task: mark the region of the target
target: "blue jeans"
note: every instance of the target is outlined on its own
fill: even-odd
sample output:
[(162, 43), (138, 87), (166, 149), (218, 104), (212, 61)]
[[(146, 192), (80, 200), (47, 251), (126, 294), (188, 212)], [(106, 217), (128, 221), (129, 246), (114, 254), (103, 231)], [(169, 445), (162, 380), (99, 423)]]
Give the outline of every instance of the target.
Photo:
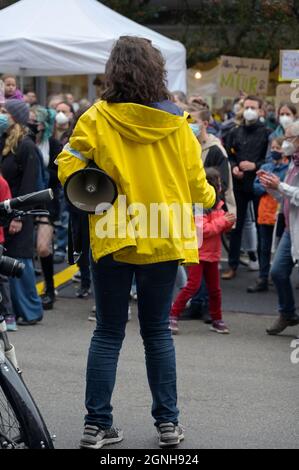
[[(252, 193), (239, 190), (234, 191), (236, 201), (237, 209), (237, 221), (235, 229), (232, 230), (230, 238), (229, 261), (229, 265), (233, 270), (237, 270), (240, 260), (240, 253), (242, 241), (243, 231), (244, 226), (246, 222), (248, 215), (248, 209), (249, 205), (253, 200), (253, 206), (255, 215), (257, 214), (258, 206), (258, 198)], [(247, 249), (252, 248), (256, 248), (253, 246), (248, 246)], [(252, 242), (255, 240), (251, 240)], [(258, 239), (258, 233), (257, 236)]]
[(27, 321), (33, 321), (41, 319), (43, 316), (42, 302), (37, 292), (35, 282), (35, 274), (32, 259), (19, 259), (17, 260), (25, 264), (25, 269), (20, 279), (14, 278), (9, 278), (11, 297), (14, 315), (18, 318), (20, 317)]
[(55, 237), (56, 235), (55, 246), (56, 246), (55, 253), (58, 255), (64, 256), (66, 253), (68, 242), (68, 231), (69, 213), (69, 209), (66, 203), (63, 191), (62, 190), (59, 197), (60, 207), (60, 216), (59, 221), (56, 225), (56, 230)]
[(165, 422), (178, 423), (176, 376), (176, 364), (174, 344), (169, 326), (169, 313), (171, 308), (172, 294), (179, 264), (175, 261), (149, 265), (132, 265), (115, 262), (111, 256), (107, 256), (96, 263), (92, 262), (92, 268), (97, 309), (97, 326), (92, 339), (89, 353), (87, 370), (86, 405), (88, 413), (85, 419), (85, 423), (96, 425), (103, 429), (111, 428), (113, 421), (111, 399), (115, 383), (118, 359), (123, 340), (125, 336), (125, 330), (128, 318), (128, 306), (133, 273), (136, 277), (140, 328), (144, 344), (148, 380), (153, 399), (152, 412), (156, 425)]
[(271, 263), (271, 252), (273, 236), (274, 229), (274, 225), (259, 225), (260, 243), (260, 278), (265, 281), (268, 281)]
[(291, 239), (289, 231), (285, 231), (278, 246), (273, 263), (271, 271), (271, 275), (278, 294), (279, 304), (279, 312), (287, 320), (294, 317), (296, 311), (293, 288), (291, 281), (291, 276), (294, 265), (291, 253)]

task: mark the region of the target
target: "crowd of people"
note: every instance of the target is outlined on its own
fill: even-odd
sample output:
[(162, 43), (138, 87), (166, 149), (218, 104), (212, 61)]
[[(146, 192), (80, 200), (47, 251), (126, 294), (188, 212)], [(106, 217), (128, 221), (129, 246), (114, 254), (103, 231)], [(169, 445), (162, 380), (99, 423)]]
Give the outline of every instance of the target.
[[(46, 107), (40, 105), (35, 92), (31, 89), (24, 94), (18, 89), (16, 77), (10, 75), (2, 76), (4, 94), (1, 98), (0, 111), (1, 199), (2, 200), (49, 188), (53, 189), (54, 199), (46, 208), (49, 213), (48, 217), (27, 217), (22, 220), (12, 220), (9, 226), (2, 229), (2, 242), (6, 250), (5, 254), (21, 262), (26, 266), (21, 278), (1, 276), (1, 313), (5, 314), (8, 331), (17, 331), (17, 324), (23, 326), (34, 325), (42, 320), (44, 311), (52, 309), (55, 301), (56, 294), (54, 284), (54, 263), (65, 263), (68, 243), (68, 227), (69, 209), (66, 204), (62, 187), (58, 179), (55, 160), (69, 139), (77, 120), (91, 105), (86, 99), (76, 104), (71, 94), (50, 96)], [(85, 271), (83, 258), (81, 285), (75, 294), (80, 298), (89, 296), (90, 282), (90, 274)], [(45, 286), (44, 293), (39, 297), (36, 287), (36, 276), (41, 269)], [(89, 229), (86, 219), (85, 231)]]
[[(268, 335), (277, 335), (290, 326), (299, 325), (299, 317), (296, 312), (293, 286), (291, 276), (294, 267), (298, 261), (299, 173), (299, 123), (296, 106), (288, 102), (281, 103), (275, 116), (272, 105), (263, 101), (260, 97), (242, 95), (234, 100), (231, 111), (227, 113), (222, 122), (217, 122), (202, 97), (191, 96), (189, 100), (182, 92), (174, 92), (174, 100), (178, 105), (189, 113), (193, 119), (191, 127), (202, 147), (204, 168), (216, 167), (221, 174), (222, 201), (226, 207), (226, 216), (236, 215), (235, 224), (229, 232), (228, 269), (222, 273), (222, 280), (231, 281), (237, 276), (241, 253), (247, 252), (249, 260), (249, 268), (260, 271), (256, 283), (248, 286), (247, 293), (261, 293), (268, 290), (271, 279), (277, 289), (279, 318), (267, 330)], [(207, 323), (212, 323), (211, 329), (220, 333), (228, 333), (229, 329), (219, 316), (218, 322), (212, 321), (220, 310), (215, 305), (220, 295), (220, 283), (215, 288), (215, 280), (211, 282), (211, 277), (207, 272), (205, 284), (201, 282), (202, 275), (194, 275), (194, 270), (191, 266), (187, 284), (174, 303), (171, 315), (171, 329), (175, 335), (178, 331), (178, 314), (186, 304), (181, 300), (192, 297), (190, 314), (194, 316), (202, 316)], [(227, 220), (221, 223), (221, 219), (211, 226), (208, 221), (209, 214), (205, 214), (203, 228), (203, 245), (199, 253), (204, 270), (206, 260), (211, 268), (213, 260), (211, 251), (206, 259), (206, 250), (214, 237), (215, 241), (226, 229)], [(198, 276), (201, 284), (200, 290), (198, 284)], [(212, 319), (207, 314), (207, 307)], [(213, 254), (218, 253), (214, 247)]]
[[(122, 431), (113, 426), (111, 399), (115, 383), (118, 360), (129, 315), (128, 309), (130, 292), (137, 299), (140, 330), (144, 344), (148, 380), (152, 395), (152, 412), (161, 447), (177, 445), (184, 439), (184, 428), (180, 425), (177, 397), (175, 348), (172, 334), (179, 333), (179, 320), (190, 302), (187, 314), (203, 318), (215, 333), (228, 334), (230, 330), (223, 317), (220, 278), (229, 283), (236, 278), (242, 255), (248, 256), (249, 267), (260, 271), (256, 283), (247, 287), (248, 294), (266, 292), (271, 277), (277, 291), (279, 316), (266, 332), (272, 336), (299, 324), (291, 275), (299, 257), (299, 124), (296, 108), (290, 103), (282, 103), (276, 114), (272, 105), (255, 96), (240, 95), (223, 116), (213, 111), (201, 96), (186, 97), (182, 92), (168, 93), (163, 56), (147, 39), (123, 36), (116, 42), (106, 66), (106, 86), (101, 100), (93, 105), (84, 99), (77, 102), (71, 94), (51, 96), (46, 107), (40, 105), (34, 89), (23, 94), (17, 87), (16, 77), (8, 75), (2, 77), (4, 88), (0, 111), (0, 195), (3, 200), (51, 187), (56, 198), (47, 207), (48, 217), (16, 218), (0, 231), (0, 240), (5, 246), (7, 255), (20, 261), (26, 266), (21, 278), (0, 277), (1, 309), (10, 330), (17, 330), (17, 325), (30, 326), (42, 321), (44, 310), (52, 309), (55, 302), (54, 263), (65, 263), (68, 252), (68, 224), (71, 219), (73, 235), (77, 234), (82, 243), (82, 255), (79, 261), (80, 281), (77, 297), (86, 299), (90, 294), (92, 272), (96, 306), (93, 318), (97, 320), (89, 351), (87, 371), (85, 427), (80, 447), (97, 449), (123, 439)], [(171, 219), (172, 229), (168, 238), (139, 237), (134, 231), (124, 237), (96, 237), (98, 214), (88, 216), (73, 211), (65, 199), (62, 186), (74, 173), (86, 167), (89, 160), (101, 167), (125, 193), (129, 203), (139, 202), (148, 208), (158, 197), (160, 203), (196, 204), (201, 201), (204, 213), (189, 213), (193, 228), (190, 239), (175, 236), (175, 222)], [(228, 244), (228, 269), (221, 273), (222, 236)], [(36, 287), (36, 271), (40, 265), (45, 283), (44, 293), (39, 297)], [(123, 228), (128, 217), (119, 211), (116, 225)]]
[[(173, 103), (189, 114), (189, 125), (201, 145), (203, 162), (208, 180), (217, 192), (217, 202), (212, 210), (205, 211), (203, 220), (197, 220), (197, 226), (203, 230), (203, 244), (199, 251), (200, 266), (180, 267), (176, 293), (170, 315), (170, 326), (174, 335), (179, 332), (178, 321), (183, 311), (193, 318), (202, 318), (217, 333), (229, 333), (229, 328), (222, 318), (219, 264), (222, 252), (221, 239), (224, 233), (229, 243), (228, 258), (228, 269), (222, 273), (222, 280), (231, 281), (236, 277), (241, 257), (248, 256), (249, 269), (260, 270), (256, 283), (248, 286), (247, 293), (266, 292), (271, 278), (277, 290), (279, 301), (279, 319), (267, 330), (269, 334), (278, 334), (287, 327), (299, 324), (291, 279), (292, 270), (298, 260), (299, 244), (299, 124), (296, 107), (291, 103), (282, 103), (276, 113), (274, 107), (257, 97), (240, 94), (222, 116), (217, 112), (212, 112), (206, 101), (200, 96), (187, 96), (179, 91), (172, 94)], [(78, 120), (92, 105), (86, 98), (76, 102), (71, 93), (49, 97), (47, 107), (40, 105), (34, 89), (23, 94), (18, 88), (16, 76), (6, 75), (2, 77), (5, 94), (1, 100), (0, 121), (1, 146), (1, 174), (0, 187), (2, 200), (51, 187), (56, 198), (48, 205), (49, 217), (13, 220), (9, 226), (1, 230), (1, 242), (5, 245), (7, 255), (25, 263), (25, 270), (21, 279), (1, 277), (2, 308), (9, 330), (16, 331), (18, 325), (33, 325), (42, 320), (44, 310), (52, 309), (56, 298), (54, 283), (54, 264), (64, 263), (67, 258), (69, 217), (84, 242), (84, 251), (78, 263), (79, 271), (74, 280), (81, 282), (76, 294), (78, 298), (88, 298), (91, 293), (90, 255), (88, 217), (74, 212), (66, 202), (61, 184), (58, 178), (55, 160), (69, 140)], [(41, 270), (45, 283), (44, 293), (40, 297), (36, 290), (36, 275)], [(135, 283), (133, 279), (132, 297), (137, 299)], [(95, 307), (88, 319), (95, 320)]]

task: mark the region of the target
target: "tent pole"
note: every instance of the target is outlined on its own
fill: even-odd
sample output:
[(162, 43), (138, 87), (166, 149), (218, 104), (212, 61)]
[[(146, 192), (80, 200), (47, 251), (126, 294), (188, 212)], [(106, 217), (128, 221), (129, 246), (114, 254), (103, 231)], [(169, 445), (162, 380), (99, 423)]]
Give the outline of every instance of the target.
[(96, 89), (93, 83), (96, 78), (96, 75), (94, 74), (92, 75), (88, 75), (88, 100), (93, 104), (96, 99)]
[(36, 92), (38, 97), (38, 101), (42, 106), (46, 106), (47, 98), (47, 78), (45, 77), (37, 77), (36, 80)]
[(24, 73), (26, 69), (24, 68), (20, 68), (19, 71), (20, 85), (20, 89), (23, 94), (24, 92)]

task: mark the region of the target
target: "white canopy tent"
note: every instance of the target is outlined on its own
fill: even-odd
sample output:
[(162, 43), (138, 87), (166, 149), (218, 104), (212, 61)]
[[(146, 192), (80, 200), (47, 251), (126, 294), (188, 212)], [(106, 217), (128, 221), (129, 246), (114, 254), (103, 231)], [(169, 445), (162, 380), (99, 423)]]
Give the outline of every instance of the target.
[(91, 75), (104, 73), (106, 63), (114, 43), (120, 36), (127, 35), (144, 37), (150, 39), (155, 47), (160, 49), (166, 60), (166, 68), (168, 72), (168, 81), (169, 89), (186, 91), (186, 50), (182, 44), (134, 22), (108, 8), (95, 0), (20, 0), (19, 2), (0, 11), (0, 73), (12, 73), (22, 76), (38, 77), (68, 75)]

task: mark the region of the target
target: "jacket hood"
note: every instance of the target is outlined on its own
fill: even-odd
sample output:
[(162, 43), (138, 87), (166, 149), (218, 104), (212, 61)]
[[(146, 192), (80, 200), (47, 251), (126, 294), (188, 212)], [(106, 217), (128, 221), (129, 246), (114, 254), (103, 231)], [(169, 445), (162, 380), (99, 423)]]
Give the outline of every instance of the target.
[(211, 134), (208, 134), (208, 139), (205, 141), (201, 143), (203, 151), (204, 150), (206, 150), (214, 146), (222, 147), (222, 143), (221, 143), (220, 139), (215, 136)]
[(188, 112), (182, 116), (178, 116), (161, 110), (133, 103), (108, 103), (105, 101), (101, 101), (95, 104), (98, 111), (102, 114), (112, 127), (124, 137), (129, 140), (143, 144), (151, 144), (163, 139), (178, 130), (187, 120)]

